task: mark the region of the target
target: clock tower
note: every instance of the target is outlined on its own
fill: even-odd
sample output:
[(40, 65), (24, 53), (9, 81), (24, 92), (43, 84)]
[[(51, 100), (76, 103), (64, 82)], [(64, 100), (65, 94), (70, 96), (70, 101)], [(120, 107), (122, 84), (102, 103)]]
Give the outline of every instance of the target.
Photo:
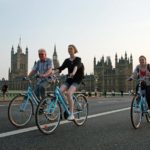
[(53, 60), (54, 68), (58, 68), (59, 67), (59, 63), (57, 54), (56, 49), (56, 45), (54, 45), (54, 47)]

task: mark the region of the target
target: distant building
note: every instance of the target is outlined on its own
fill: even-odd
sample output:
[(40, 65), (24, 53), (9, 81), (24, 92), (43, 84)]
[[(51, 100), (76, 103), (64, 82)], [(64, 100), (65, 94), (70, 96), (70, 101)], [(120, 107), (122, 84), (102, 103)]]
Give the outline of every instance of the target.
[(124, 59), (122, 56), (119, 60), (117, 54), (115, 56), (115, 68), (113, 68), (112, 63), (110, 57), (107, 57), (105, 61), (103, 56), (100, 61), (96, 61), (96, 58), (94, 58), (94, 74), (96, 81), (96, 89), (97, 87), (98, 91), (102, 91), (100, 92), (106, 91), (110, 92), (113, 90), (118, 92), (123, 91), (127, 92), (132, 89), (133, 89), (133, 84), (128, 82), (127, 79), (132, 73), (133, 69), (133, 59), (131, 54), (130, 58), (127, 58), (127, 54), (125, 51), (125, 55)]
[(53, 60), (54, 68), (57, 68), (61, 65), (59, 63), (57, 54), (56, 49), (56, 44), (54, 47)]
[[(14, 48), (12, 45), (11, 52), (11, 67), (9, 69), (8, 81), (4, 81), (9, 85), (9, 90), (24, 90), (26, 89), (28, 85), (27, 81), (23, 81), (22, 79), (24, 79), (22, 78), (28, 75), (28, 47), (26, 47), (25, 52), (24, 54), (21, 47), (21, 40), (20, 40), (18, 45), (17, 50), (15, 53)], [(59, 67), (59, 63), (57, 54), (56, 49), (56, 45), (54, 46), (53, 61), (54, 67)], [(1, 86), (3, 84), (1, 83), (0, 83)], [(36, 64), (36, 61), (35, 62)]]
[(28, 49), (26, 46), (25, 53), (22, 52), (21, 44), (20, 46), (18, 43), (17, 51), (15, 54), (14, 49), (12, 45), (11, 54), (11, 68), (9, 70), (9, 81), (18, 80), (22, 79), (25, 75), (26, 77), (28, 73)]
[[(79, 89), (77, 89), (83, 91), (81, 90), (92, 92), (97, 91), (102, 92), (106, 91), (109, 92), (113, 91), (118, 92), (122, 91), (127, 92), (134, 89), (136, 85), (133, 85), (133, 82), (128, 82), (126, 79), (132, 74), (133, 66), (133, 59), (131, 54), (129, 58), (128, 59), (126, 51), (125, 54), (124, 59), (122, 56), (119, 60), (117, 54), (115, 56), (115, 67), (113, 68), (112, 64), (111, 59), (108, 55), (105, 59), (103, 55), (100, 60), (96, 62), (96, 58), (94, 58), (94, 65), (93, 74), (88, 75), (86, 74), (84, 79), (85, 85), (80, 85)], [(28, 47), (26, 47), (25, 52), (24, 54), (21, 47), (21, 39), (15, 53), (14, 48), (12, 45), (11, 52), (11, 66), (9, 69), (8, 81), (4, 80), (0, 81), (0, 86), (2, 86), (4, 82), (8, 84), (9, 90), (25, 90), (27, 87), (28, 83), (24, 81), (22, 81), (22, 78), (28, 74), (28, 55), (29, 55), (28, 51)], [(56, 49), (56, 45), (54, 45), (54, 52), (52, 57), (53, 63), (55, 68), (59, 67), (59, 62), (57, 53)], [(60, 80), (61, 78), (60, 84), (65, 81), (66, 77), (63, 73), (60, 77)], [(54, 85), (53, 84), (49, 90), (53, 90), (54, 89)]]

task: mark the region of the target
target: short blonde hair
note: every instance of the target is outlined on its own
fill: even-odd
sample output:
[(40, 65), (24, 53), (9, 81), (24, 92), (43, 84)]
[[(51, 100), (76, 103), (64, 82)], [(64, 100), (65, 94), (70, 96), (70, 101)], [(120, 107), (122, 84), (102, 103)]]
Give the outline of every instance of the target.
[(71, 44), (67, 46), (69, 47), (67, 48), (73, 48), (74, 49), (74, 53), (77, 53), (78, 51), (75, 45)]
[(42, 48), (41, 47), (38, 51), (38, 53), (40, 53), (44, 52), (46, 55), (46, 50)]

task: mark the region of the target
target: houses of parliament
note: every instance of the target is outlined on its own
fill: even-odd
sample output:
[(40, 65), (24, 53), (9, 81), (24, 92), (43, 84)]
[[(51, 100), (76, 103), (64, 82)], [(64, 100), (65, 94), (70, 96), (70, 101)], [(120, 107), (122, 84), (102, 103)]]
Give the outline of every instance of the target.
[[(110, 92), (113, 90), (117, 92), (121, 91), (127, 92), (132, 89), (133, 89), (133, 84), (128, 82), (126, 79), (131, 75), (133, 68), (133, 59), (131, 54), (129, 58), (128, 59), (126, 51), (124, 57), (118, 58), (117, 54), (115, 54), (115, 68), (113, 68), (112, 64), (111, 59), (108, 55), (105, 59), (103, 55), (100, 60), (97, 61), (94, 57), (93, 64), (93, 74), (87, 75), (86, 73), (84, 80), (85, 86), (81, 86), (80, 85), (79, 90), (91, 91), (90, 92), (97, 90), (95, 91), (103, 92), (105, 91)], [(25, 48), (24, 53), (20, 44), (19, 43), (16, 51), (16, 53), (14, 48), (12, 45), (11, 52), (11, 63), (10, 67), (8, 71), (8, 80), (1, 79), (0, 83), (1, 87), (4, 83), (8, 84), (9, 90), (25, 90), (27, 87), (27, 82), (23, 81), (22, 80), (23, 77), (27, 76), (28, 72), (28, 60), (29, 52), (28, 47)], [(56, 49), (56, 45), (54, 45), (54, 50), (52, 58), (53, 62), (55, 68), (59, 67), (59, 62), (57, 53)], [(62, 80), (61, 81), (62, 83), (65, 79), (65, 75), (60, 75)]]

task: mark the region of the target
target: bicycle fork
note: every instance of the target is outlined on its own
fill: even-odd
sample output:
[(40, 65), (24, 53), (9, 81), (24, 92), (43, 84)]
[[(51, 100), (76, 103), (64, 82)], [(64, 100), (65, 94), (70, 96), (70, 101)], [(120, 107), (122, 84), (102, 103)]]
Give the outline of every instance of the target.
[(25, 95), (23, 101), (23, 102), (20, 107), (20, 112), (24, 112), (26, 108), (29, 101), (29, 96), (27, 95)]

